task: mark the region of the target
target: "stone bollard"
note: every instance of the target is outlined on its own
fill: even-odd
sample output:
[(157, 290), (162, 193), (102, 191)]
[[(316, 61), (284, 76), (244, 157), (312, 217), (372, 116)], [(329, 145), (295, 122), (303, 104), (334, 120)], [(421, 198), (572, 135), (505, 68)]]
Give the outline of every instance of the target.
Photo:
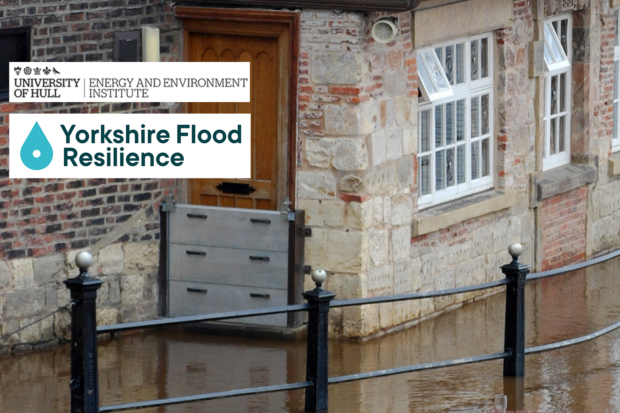
[(516, 243), (511, 245), (508, 250), (513, 259), (511, 263), (501, 267), (503, 273), (505, 274), (509, 281), (506, 288), (505, 332), (504, 352), (512, 352), (511, 356), (504, 359), (503, 374), (505, 376), (519, 377), (524, 375), (525, 347), (525, 292), (526, 276), (530, 271), (530, 267), (518, 262), (518, 257), (523, 253), (523, 248), (521, 244)]
[(104, 282), (90, 277), (87, 272), (88, 267), (92, 264), (93, 259), (90, 253), (84, 251), (77, 254), (75, 261), (80, 270), (79, 276), (64, 281), (65, 285), (71, 292), (71, 299), (74, 303), (71, 316), (71, 379), (70, 383), (71, 393), (71, 413), (99, 413), (99, 405), (96, 318), (96, 305), (97, 291)]
[(312, 272), (312, 279), (316, 285), (316, 289), (302, 293), (304, 297), (313, 308), (309, 310), (307, 341), (307, 358), (306, 381), (312, 382), (312, 386), (307, 388), (305, 394), (305, 411), (312, 412), (326, 412), (328, 408), (328, 315), (331, 301), (336, 295), (331, 292), (323, 290), (321, 286), (326, 281), (326, 272), (320, 268)]

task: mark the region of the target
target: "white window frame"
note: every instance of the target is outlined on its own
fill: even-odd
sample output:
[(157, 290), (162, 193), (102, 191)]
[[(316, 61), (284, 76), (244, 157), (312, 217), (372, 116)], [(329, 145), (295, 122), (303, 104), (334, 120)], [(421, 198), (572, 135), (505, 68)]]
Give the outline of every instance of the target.
[[(493, 67), (494, 57), (494, 37), (491, 32), (478, 35), (460, 38), (432, 45), (433, 50), (441, 47), (452, 46), (459, 44), (464, 44), (464, 83), (457, 84), (453, 78), (452, 90), (454, 95), (440, 99), (419, 101), (418, 108), (418, 128), (422, 126), (421, 117), (423, 112), (430, 110), (430, 136), (430, 147), (428, 151), (422, 152), (421, 132), (419, 128), (418, 160), (418, 207), (422, 209), (492, 188), (494, 184), (494, 150), (495, 146), (494, 133), (494, 101), (493, 86), (494, 72)], [(436, 175), (435, 160), (437, 151), (435, 141), (435, 120), (436, 108), (447, 103), (454, 103), (454, 115), (456, 119), (457, 102), (465, 100), (464, 122), (465, 168), (465, 182), (461, 184), (455, 183), (453, 187), (436, 190)], [(489, 96), (488, 110), (489, 124), (489, 132), (483, 135), (481, 130), (478, 137), (472, 138), (471, 117), (471, 106), (472, 98), (480, 97), (485, 95)], [(472, 165), (471, 161), (472, 143), (488, 139), (488, 152), (489, 156), (488, 175), (472, 180)], [(483, 38), (487, 38), (487, 76), (480, 79), (481, 63), (478, 61), (478, 80), (471, 80), (471, 41), (478, 41)], [(426, 195), (421, 195), (421, 158), (430, 155), (430, 193)], [(440, 150), (455, 148), (453, 157), (458, 158), (456, 146), (463, 145), (463, 141), (457, 141), (443, 145)], [(479, 169), (479, 174), (482, 174), (482, 144), (480, 144)], [(444, 120), (443, 126), (444, 134), (446, 129), (446, 111), (444, 105), (443, 116)], [(454, 179), (457, 180), (457, 171), (454, 171)], [(482, 111), (479, 106), (479, 117)], [(455, 72), (452, 77), (457, 77)]]
[(615, 152), (620, 151), (620, 72), (620, 29), (619, 25), (620, 17), (620, 10), (615, 10), (615, 32), (614, 55), (614, 79), (613, 112), (613, 122), (612, 145), (612, 151)]
[[(571, 91), (572, 81), (572, 14), (564, 14), (545, 19), (544, 25), (550, 25), (554, 22), (558, 22), (558, 26), (561, 26), (561, 20), (567, 20), (567, 38), (566, 42), (568, 50), (563, 52), (567, 59), (568, 65), (562, 64), (556, 64), (548, 65), (545, 59), (546, 70), (543, 77), (544, 85), (544, 129), (543, 170), (548, 170), (570, 163), (572, 95)], [(551, 114), (552, 84), (552, 79), (557, 78), (557, 89), (562, 90), (560, 85), (563, 74), (566, 83), (564, 87), (565, 93), (556, 100), (556, 113)], [(561, 122), (564, 122), (564, 150), (560, 152), (561, 144), (559, 137), (554, 142), (557, 152), (551, 155), (551, 137), (552, 123), (554, 124), (556, 136), (559, 136), (561, 128)], [(565, 110), (561, 111), (561, 99), (564, 99)], [(556, 41), (559, 39), (554, 30), (555, 29), (551, 29)], [(549, 38), (544, 41), (548, 42)]]

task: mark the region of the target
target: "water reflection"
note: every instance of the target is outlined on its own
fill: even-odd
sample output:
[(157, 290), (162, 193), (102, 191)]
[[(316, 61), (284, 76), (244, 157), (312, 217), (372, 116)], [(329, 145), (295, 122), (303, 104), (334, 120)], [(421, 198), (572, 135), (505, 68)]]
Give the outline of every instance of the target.
[[(330, 386), (330, 411), (347, 413), (368, 412), (465, 412), (492, 411), (494, 394), (509, 394), (509, 408), (546, 412), (620, 412), (620, 332), (616, 331), (593, 341), (565, 349), (526, 357), (526, 378), (521, 380), (502, 378), (502, 361), (495, 361)], [(100, 343), (99, 354), (101, 404), (105, 405), (299, 381), (303, 381), (305, 373), (305, 343), (213, 336), (176, 329), (136, 334)], [(400, 332), (363, 342), (330, 341), (330, 376), (485, 354), (501, 351), (503, 338), (504, 294), (500, 293)], [(620, 292), (620, 261), (616, 260), (585, 270), (527, 284), (527, 346), (540, 345), (593, 332), (620, 319), (620, 304), (617, 300)], [(65, 345), (55, 350), (24, 355), (0, 360), (0, 412), (65, 413), (69, 411), (69, 348)], [(140, 410), (159, 413), (222, 412), (303, 412), (303, 390)], [(523, 400), (515, 399), (521, 387), (525, 390)]]

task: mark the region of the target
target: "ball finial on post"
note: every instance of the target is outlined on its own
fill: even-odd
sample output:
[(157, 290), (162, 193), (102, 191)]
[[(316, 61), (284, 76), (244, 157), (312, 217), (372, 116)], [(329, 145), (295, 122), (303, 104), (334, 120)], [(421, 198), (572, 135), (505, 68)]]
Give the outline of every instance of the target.
[(320, 288), (322, 284), (326, 281), (327, 275), (325, 270), (319, 268), (312, 271), (311, 277), (318, 287)]
[(80, 269), (81, 273), (86, 273), (88, 268), (92, 265), (93, 261), (93, 257), (90, 253), (86, 251), (82, 251), (77, 254), (75, 258), (75, 262), (79, 269)]
[(515, 261), (519, 259), (518, 258), (523, 252), (523, 246), (519, 243), (514, 243), (509, 246), (508, 251), (509, 253)]

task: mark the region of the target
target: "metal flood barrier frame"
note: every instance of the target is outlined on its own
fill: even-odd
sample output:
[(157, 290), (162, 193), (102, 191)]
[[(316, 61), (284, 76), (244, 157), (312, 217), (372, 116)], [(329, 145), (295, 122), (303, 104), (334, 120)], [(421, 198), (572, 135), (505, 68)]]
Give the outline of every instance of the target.
[[(302, 294), (308, 303), (255, 310), (238, 311), (205, 315), (179, 317), (96, 327), (96, 291), (103, 282), (88, 275), (87, 268), (93, 262), (89, 254), (83, 251), (75, 258), (80, 270), (80, 276), (64, 281), (71, 291), (72, 309), (71, 368), (71, 413), (115, 412), (256, 394), (305, 389), (305, 410), (311, 412), (328, 412), (328, 385), (453, 366), (503, 359), (503, 376), (508, 377), (522, 377), (525, 373), (525, 355), (553, 350), (585, 342), (599, 337), (620, 327), (620, 321), (587, 335), (554, 343), (525, 349), (525, 304), (524, 289), (526, 282), (563, 274), (598, 264), (620, 256), (620, 250), (577, 264), (569, 265), (558, 269), (531, 274), (529, 266), (519, 263), (518, 258), (524, 248), (519, 244), (512, 244), (508, 250), (514, 260), (500, 268), (506, 277), (500, 280), (469, 286), (436, 291), (333, 301), (335, 294), (322, 289), (325, 276), (312, 276), (317, 288)], [(180, 397), (105, 406), (99, 407), (97, 357), (97, 334), (121, 332), (126, 330), (241, 318), (245, 317), (295, 312), (308, 311), (308, 324), (306, 381), (293, 383), (241, 389)], [(506, 286), (506, 301), (504, 351), (491, 354), (394, 368), (328, 378), (328, 358), (327, 333), (329, 308), (334, 308), (432, 298), (495, 288)]]

